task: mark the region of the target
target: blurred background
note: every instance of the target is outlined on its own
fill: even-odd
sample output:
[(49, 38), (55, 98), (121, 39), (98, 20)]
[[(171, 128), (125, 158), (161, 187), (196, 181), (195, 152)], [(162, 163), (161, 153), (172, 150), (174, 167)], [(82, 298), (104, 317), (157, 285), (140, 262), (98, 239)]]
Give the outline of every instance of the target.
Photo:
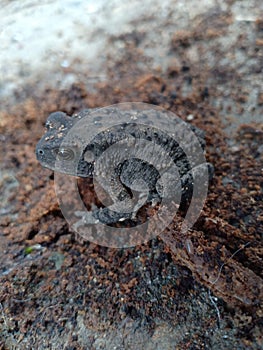
[[(219, 1), (215, 0), (147, 0), (143, 2), (134, 0), (127, 3), (120, 1), (93, 0), (85, 1), (78, 0), (50, 1), (46, 0), (39, 3), (31, 0), (19, 1), (2, 0), (0, 12), (0, 99), (8, 102), (14, 91), (23, 92), (27, 84), (60, 88), (64, 88), (75, 82), (84, 82), (91, 90), (95, 82), (103, 82), (106, 78), (108, 69), (124, 55), (128, 45), (132, 45), (143, 52), (144, 57), (139, 66), (150, 73), (156, 70), (166, 71), (169, 67), (173, 70), (194, 67), (198, 70), (203, 84), (206, 88), (206, 94), (213, 90), (211, 103), (222, 111), (223, 116), (229, 115), (243, 122), (249, 120), (261, 120), (263, 104), (262, 77), (263, 57), (262, 53), (263, 41), (263, 26), (262, 21), (263, 3), (259, 0), (244, 0), (240, 1), (230, 0)], [(185, 95), (191, 92), (189, 83), (185, 82), (185, 86), (179, 86)], [(126, 58), (131, 61), (140, 60), (140, 55)]]

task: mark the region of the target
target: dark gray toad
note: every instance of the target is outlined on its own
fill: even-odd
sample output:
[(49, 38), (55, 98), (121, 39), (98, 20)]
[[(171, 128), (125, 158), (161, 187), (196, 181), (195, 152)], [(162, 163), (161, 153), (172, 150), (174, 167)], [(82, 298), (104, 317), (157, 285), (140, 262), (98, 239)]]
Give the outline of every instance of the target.
[(85, 222), (96, 223), (113, 224), (120, 221), (131, 220), (136, 221), (137, 211), (146, 204), (156, 205), (165, 197), (177, 198), (182, 208), (186, 207), (192, 197), (194, 178), (198, 178), (201, 182), (203, 178), (211, 179), (213, 172), (213, 166), (205, 162), (205, 158), (194, 160), (195, 148), (200, 148), (204, 151), (205, 143), (203, 131), (178, 119), (174, 120), (166, 120), (164, 111), (152, 110), (132, 112), (114, 107), (105, 109), (86, 109), (70, 117), (62, 112), (56, 112), (49, 115), (46, 124), (46, 132), (36, 146), (36, 155), (42, 166), (61, 173), (81, 177), (98, 177), (102, 186), (110, 197), (111, 204), (103, 208), (97, 208), (86, 214)]

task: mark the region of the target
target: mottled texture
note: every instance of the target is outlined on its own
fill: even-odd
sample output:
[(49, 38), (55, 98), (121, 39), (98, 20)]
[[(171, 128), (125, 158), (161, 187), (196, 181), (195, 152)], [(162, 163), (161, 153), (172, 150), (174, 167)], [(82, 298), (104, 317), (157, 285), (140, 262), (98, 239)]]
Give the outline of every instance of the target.
[[(196, 127), (189, 125), (177, 118), (170, 120), (170, 129), (174, 130), (173, 137), (160, 128), (165, 125), (165, 111), (151, 109), (139, 112), (140, 118), (137, 123), (132, 120), (134, 112), (126, 109), (122, 110), (114, 107), (99, 109), (86, 109), (76, 114), (71, 117), (62, 112), (51, 113), (46, 122), (47, 133), (41, 138), (36, 148), (37, 158), (43, 166), (59, 172), (82, 177), (93, 177), (94, 173), (99, 177), (100, 183), (109, 195), (110, 199), (113, 203), (108, 207), (94, 210), (91, 217), (86, 216), (86, 220), (94, 223), (98, 220), (103, 223), (110, 224), (127, 219), (135, 219), (138, 210), (146, 203), (150, 203), (154, 206), (161, 201), (164, 197), (173, 199), (177, 197), (181, 207), (185, 207), (191, 198), (193, 189), (194, 177), (206, 180), (206, 172), (211, 179), (213, 172), (213, 166), (207, 163), (199, 164), (200, 160), (193, 158), (190, 162), (186, 153), (194, 155), (205, 147), (204, 132)], [(105, 116), (109, 118), (114, 114), (121, 118), (121, 123), (108, 127), (104, 126)], [(94, 136), (90, 142), (85, 140), (85, 129), (90, 129)], [(182, 147), (178, 138), (185, 142)], [(94, 169), (96, 161), (98, 165)], [(85, 122), (79, 124), (80, 120)], [(123, 123), (124, 119), (128, 121)]]

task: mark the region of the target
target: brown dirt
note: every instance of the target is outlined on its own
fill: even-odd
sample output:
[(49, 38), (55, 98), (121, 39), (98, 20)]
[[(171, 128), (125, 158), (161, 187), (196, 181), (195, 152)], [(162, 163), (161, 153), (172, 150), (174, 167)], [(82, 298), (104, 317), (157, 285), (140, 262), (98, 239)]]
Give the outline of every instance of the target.
[[(1, 198), (3, 205), (1, 220), (0, 330), (0, 345), (2, 349), (229, 349), (260, 349), (262, 345), (262, 249), (263, 217), (262, 191), (263, 125), (253, 123), (241, 125), (235, 135), (224, 132), (226, 126), (213, 102), (222, 97), (221, 92), (205, 83), (214, 79), (215, 72), (204, 71), (190, 62), (173, 62), (166, 71), (148, 71), (140, 64), (147, 60), (131, 36), (127, 49), (118, 62), (109, 60), (108, 82), (96, 84), (92, 92), (83, 84), (77, 84), (64, 91), (50, 90), (38, 91), (32, 83), (23, 95), (17, 92), (18, 105), (4, 108), (0, 116), (2, 174), (1, 179)], [(159, 105), (174, 112), (185, 120), (190, 114), (194, 116), (192, 123), (206, 131), (208, 160), (215, 165), (215, 174), (204, 209), (194, 228), (184, 238), (178, 235), (180, 222), (173, 222), (160, 238), (135, 248), (115, 250), (80, 241), (70, 231), (59, 209), (54, 190), (52, 172), (41, 168), (35, 158), (34, 149), (44, 130), (44, 123), (50, 111), (61, 110), (69, 114), (86, 107), (104, 106), (125, 101), (141, 101)], [(215, 20), (213, 29), (177, 32), (171, 41), (171, 51), (182, 51), (196, 42), (224, 35), (225, 27), (231, 23), (231, 16), (223, 15)], [(245, 103), (245, 96), (234, 93), (233, 100), (237, 109)], [(192, 239), (193, 247), (187, 252), (181, 240)], [(187, 84), (192, 89), (186, 94), (179, 88)], [(233, 73), (221, 68), (220, 78)], [(258, 105), (263, 104), (259, 95)]]

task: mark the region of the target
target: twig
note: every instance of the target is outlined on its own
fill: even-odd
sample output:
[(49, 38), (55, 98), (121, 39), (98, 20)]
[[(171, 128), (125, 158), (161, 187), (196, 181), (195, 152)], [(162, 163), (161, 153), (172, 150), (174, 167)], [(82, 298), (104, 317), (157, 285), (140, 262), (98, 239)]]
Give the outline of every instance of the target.
[[(226, 262), (223, 263), (220, 267), (217, 278), (212, 282), (212, 285), (216, 284), (220, 277), (223, 267), (239, 252), (247, 247), (251, 242), (248, 242), (237, 250), (228, 258)], [(221, 326), (221, 318), (220, 311), (215, 301), (217, 298), (212, 297), (210, 288), (208, 291), (209, 297), (210, 300), (216, 311), (218, 320), (218, 327), (220, 330)]]

